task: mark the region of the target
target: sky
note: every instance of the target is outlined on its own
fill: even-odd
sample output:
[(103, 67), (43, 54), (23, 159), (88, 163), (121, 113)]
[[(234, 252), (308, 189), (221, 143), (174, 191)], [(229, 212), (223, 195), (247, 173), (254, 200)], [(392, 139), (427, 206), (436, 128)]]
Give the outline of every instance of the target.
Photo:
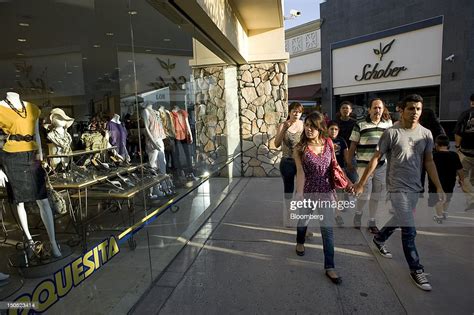
[(320, 17), (319, 4), (325, 0), (284, 0), (284, 17), (290, 17), (290, 10), (294, 9), (301, 12), (300, 16), (294, 19), (285, 20), (285, 29), (293, 28), (297, 26), (317, 19)]

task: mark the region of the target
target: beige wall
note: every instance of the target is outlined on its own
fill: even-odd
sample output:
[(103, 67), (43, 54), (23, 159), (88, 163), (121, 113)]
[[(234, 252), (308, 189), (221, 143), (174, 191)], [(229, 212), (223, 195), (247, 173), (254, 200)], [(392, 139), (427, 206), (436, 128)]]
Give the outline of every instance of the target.
[(294, 75), (289, 76), (288, 79), (289, 85), (288, 83), (288, 88), (290, 88), (309, 85), (317, 84), (321, 84), (321, 71), (312, 71), (314, 72), (305, 73)]

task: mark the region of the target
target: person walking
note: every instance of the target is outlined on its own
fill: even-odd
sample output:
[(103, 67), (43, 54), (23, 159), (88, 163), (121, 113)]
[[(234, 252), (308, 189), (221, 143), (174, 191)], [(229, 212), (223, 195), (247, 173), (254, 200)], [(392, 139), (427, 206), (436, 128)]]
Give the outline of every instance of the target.
[[(336, 121), (330, 121), (327, 127), (328, 129), (328, 134), (332, 141), (335, 153), (336, 159), (340, 167), (344, 169), (345, 165), (348, 163), (349, 155), (348, 147), (346, 142), (343, 138), (339, 136), (340, 127)], [(335, 209), (335, 221), (338, 226), (341, 227), (344, 225), (344, 221), (341, 215), (341, 211), (339, 209)], [(346, 172), (346, 176), (349, 177)], [(351, 196), (353, 198), (352, 193)], [(347, 197), (347, 195), (343, 197)]]
[(466, 110), (459, 117), (455, 129), (455, 146), (463, 167), (464, 177), (464, 183), (463, 187), (466, 194), (467, 204), (466, 211), (470, 210), (474, 210), (474, 136), (474, 93), (470, 97), (470, 109)]
[(387, 170), (387, 188), (394, 213), (392, 217), (378, 233), (374, 236), (373, 241), (380, 255), (386, 258), (392, 258), (392, 255), (384, 243), (399, 226), (402, 231), (402, 243), (404, 254), (410, 270), (410, 277), (419, 288), (429, 292), (432, 288), (424, 272), (424, 267), (420, 262), (420, 258), (415, 244), (416, 230), (413, 210), (416, 206), (421, 188), (420, 176), (423, 164), (437, 191), (439, 201), (444, 202), (446, 197), (440, 182), (432, 154), (433, 148), (433, 140), (431, 132), (419, 124), (419, 118), (422, 111), (423, 101), (422, 97), (416, 94), (406, 96), (401, 105), (401, 119), (400, 123), (385, 131), (379, 140), (377, 148), (363, 174), (359, 182), (352, 187), (356, 196), (362, 193), (367, 182), (376, 169), (383, 156), (387, 156), (388, 163)]
[[(339, 127), (339, 136), (345, 141), (348, 146), (350, 145), (350, 137), (353, 129), (357, 121), (351, 117), (352, 109), (352, 103), (348, 101), (343, 101), (340, 105), (339, 114), (335, 121)], [(351, 182), (357, 182), (358, 176), (356, 169), (356, 158), (353, 154), (351, 163), (346, 164), (344, 167), (346, 173)], [(339, 166), (343, 167), (342, 165)]]
[(302, 120), (300, 120), (303, 110), (303, 106), (298, 102), (293, 102), (288, 106), (289, 114), (287, 120), (280, 124), (275, 140), (275, 145), (278, 149), (281, 145), (283, 154), (280, 163), (280, 170), (284, 186), (285, 199), (291, 199), (294, 191), (294, 182), (296, 174), (296, 166), (293, 157), (293, 149), (299, 142), (304, 129)]
[[(335, 190), (331, 183), (331, 162), (334, 155), (334, 150), (332, 142), (327, 135), (326, 125), (324, 120), (324, 116), (318, 112), (313, 112), (306, 117), (304, 124), (304, 132), (299, 143), (295, 149), (293, 154), (297, 169), (296, 190), (296, 199), (301, 200), (305, 198), (315, 201), (327, 201), (327, 204), (317, 207), (320, 218), (320, 228), (323, 245), (325, 274), (334, 284), (340, 284), (342, 280), (335, 271), (334, 254), (334, 240), (332, 223), (333, 217), (333, 210), (328, 204), (335, 200)], [(297, 232), (297, 240), (296, 253), (300, 256), (305, 255), (305, 236), (309, 219), (300, 219), (298, 223)], [(307, 215), (312, 209), (307, 207), (301, 210)]]
[[(350, 139), (351, 142), (349, 152), (349, 162), (350, 164), (357, 150), (357, 172), (360, 177), (376, 150), (377, 144), (384, 131), (392, 126), (392, 121), (384, 103), (380, 98), (376, 98), (369, 101), (369, 114), (365, 120), (357, 122), (353, 129)], [(356, 229), (360, 229), (363, 210), (369, 200), (369, 212), (368, 231), (374, 234), (378, 232), (376, 224), (375, 216), (385, 180), (386, 166), (384, 157), (382, 157), (379, 162), (374, 172), (366, 182), (365, 193), (358, 198), (357, 205), (357, 210), (353, 219), (353, 224)], [(347, 168), (351, 169), (353, 166), (351, 165)]]
[[(441, 125), (434, 111), (429, 108), (424, 108), (419, 120), (419, 124), (431, 131), (433, 139), (435, 139), (440, 135), (446, 135), (444, 128)], [(423, 194), (425, 190), (426, 172), (423, 168), (421, 178), (422, 189), (419, 193)]]
[(436, 211), (434, 219), (437, 223), (442, 223), (444, 219), (447, 219), (447, 212), (449, 205), (449, 203), (452, 197), (456, 182), (456, 176), (458, 176), (461, 188), (463, 187), (464, 177), (463, 168), (460, 160), (458, 154), (449, 150), (449, 138), (444, 134), (440, 134), (435, 139), (435, 150), (433, 153), (433, 158), (443, 190), (446, 194), (446, 202), (442, 203), (438, 202), (436, 191), (436, 187), (430, 179), (428, 184), (429, 190), (428, 206), (435, 207)]

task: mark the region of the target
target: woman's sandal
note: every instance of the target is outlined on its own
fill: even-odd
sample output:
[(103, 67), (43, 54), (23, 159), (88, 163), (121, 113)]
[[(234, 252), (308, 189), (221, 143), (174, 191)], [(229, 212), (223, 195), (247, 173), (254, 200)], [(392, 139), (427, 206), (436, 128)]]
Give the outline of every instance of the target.
[(305, 250), (303, 245), (303, 251), (298, 251), (297, 246), (295, 250), (296, 250), (296, 254), (299, 256), (304, 256), (305, 254)]
[(341, 284), (342, 282), (342, 278), (336, 275), (336, 277), (331, 277), (328, 272), (327, 270), (325, 273), (328, 278), (335, 284)]

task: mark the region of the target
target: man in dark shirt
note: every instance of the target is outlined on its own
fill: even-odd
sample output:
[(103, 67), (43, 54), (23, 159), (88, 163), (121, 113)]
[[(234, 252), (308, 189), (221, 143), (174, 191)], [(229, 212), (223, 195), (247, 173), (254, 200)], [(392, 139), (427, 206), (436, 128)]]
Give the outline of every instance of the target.
[(474, 93), (470, 97), (470, 108), (462, 113), (458, 119), (455, 129), (455, 146), (459, 155), (463, 167), (464, 175), (464, 185), (463, 187), (466, 193), (467, 204), (466, 211), (470, 210), (474, 210), (474, 187), (473, 189), (474, 181)]
[[(343, 101), (340, 106), (340, 114), (336, 121), (339, 127), (339, 137), (343, 138), (348, 146), (350, 144), (350, 138), (353, 128), (357, 121), (351, 117), (352, 109), (352, 103), (348, 101)], [(358, 175), (355, 167), (356, 165), (356, 158), (354, 155), (351, 169), (346, 166), (345, 171), (349, 179), (354, 183), (358, 181)]]

